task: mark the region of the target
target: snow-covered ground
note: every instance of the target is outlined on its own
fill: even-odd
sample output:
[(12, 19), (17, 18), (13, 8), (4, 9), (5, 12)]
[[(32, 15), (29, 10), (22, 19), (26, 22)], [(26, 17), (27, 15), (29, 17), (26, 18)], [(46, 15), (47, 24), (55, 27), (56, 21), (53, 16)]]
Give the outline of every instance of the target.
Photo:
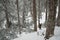
[[(24, 31), (21, 35), (20, 34), (18, 34), (18, 38), (16, 38), (12, 40), (45, 40), (44, 37), (45, 35), (46, 28), (43, 28), (41, 30), (39, 30), (39, 27), (38, 29), (37, 32), (25, 33)], [(55, 33), (54, 36), (52, 36), (49, 40), (60, 40), (60, 27), (57, 27), (56, 25), (54, 33)], [(43, 23), (45, 22), (45, 13), (44, 12), (42, 12), (42, 19), (40, 19), (40, 22)], [(57, 10), (57, 13), (58, 13), (58, 10)], [(56, 16), (57, 17), (58, 14)], [(58, 8), (57, 8), (58, 9)], [(44, 34), (44, 35), (43, 35)]]
[[(22, 34), (18, 36), (20, 37), (13, 39), (16, 40), (44, 40), (44, 35), (41, 34), (45, 33), (45, 30), (47, 29), (43, 28), (42, 29), (37, 31), (38, 32), (26, 33), (28, 34), (24, 33), (22, 33)], [(60, 40), (60, 27), (55, 27), (55, 35), (48, 40)]]

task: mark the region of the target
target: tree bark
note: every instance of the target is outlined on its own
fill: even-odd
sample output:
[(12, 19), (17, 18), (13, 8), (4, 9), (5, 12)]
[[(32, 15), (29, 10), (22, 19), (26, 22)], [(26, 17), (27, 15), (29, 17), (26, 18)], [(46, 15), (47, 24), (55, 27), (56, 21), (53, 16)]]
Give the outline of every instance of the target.
[(33, 14), (34, 26), (34, 31), (37, 31), (37, 18), (36, 7), (36, 0), (33, 0)]
[(55, 24), (56, 12), (56, 6), (57, 0), (49, 0), (49, 4), (48, 2), (49, 6), (49, 13), (47, 23), (46, 34), (45, 38), (48, 39), (49, 39), (50, 35), (53, 35), (54, 34)]

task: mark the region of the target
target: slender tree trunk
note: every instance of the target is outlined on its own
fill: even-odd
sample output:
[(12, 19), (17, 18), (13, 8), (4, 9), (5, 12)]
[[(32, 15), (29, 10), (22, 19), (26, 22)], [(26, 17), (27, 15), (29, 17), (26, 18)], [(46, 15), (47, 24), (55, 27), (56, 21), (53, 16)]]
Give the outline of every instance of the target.
[(20, 1), (16, 0), (17, 6), (17, 10), (18, 20), (18, 24), (20, 35), (21, 33), (21, 28), (20, 22), (20, 18), (19, 14), (20, 16), (19, 11), (19, 2)]
[(23, 24), (23, 29), (25, 26), (25, 13), (24, 15), (25, 12), (23, 10), (23, 22), (22, 20)]
[(48, 2), (49, 6), (49, 13), (47, 23), (46, 34), (45, 38), (48, 39), (49, 39), (50, 35), (52, 34), (53, 35), (54, 34), (55, 24), (56, 12), (56, 6), (57, 0), (49, 0), (49, 4)]
[(38, 0), (38, 26), (41, 30), (40, 18), (41, 18), (41, 13), (40, 4), (40, 0)]
[(48, 17), (47, 10), (48, 10), (47, 7), (48, 3), (47, 5), (48, 0), (46, 0), (45, 6), (46, 10), (45, 13), (46, 11), (45, 20), (45, 28), (46, 26)]
[(23, 22), (22, 20), (23, 24), (23, 29), (25, 26), (25, 0), (23, 0), (24, 5), (23, 6)]
[(59, 0), (59, 4), (58, 7), (59, 5), (58, 13), (57, 22), (57, 26), (60, 26), (60, 0)]
[(34, 31), (37, 31), (37, 18), (36, 7), (36, 0), (33, 0), (33, 14), (34, 26)]
[(47, 19), (47, 0), (46, 1), (46, 17), (45, 22)]

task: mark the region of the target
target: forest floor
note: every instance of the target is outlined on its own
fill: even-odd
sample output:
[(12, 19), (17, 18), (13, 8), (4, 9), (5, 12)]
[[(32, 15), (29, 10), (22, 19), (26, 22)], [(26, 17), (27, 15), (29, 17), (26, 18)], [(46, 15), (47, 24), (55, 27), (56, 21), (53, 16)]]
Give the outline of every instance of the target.
[[(37, 32), (26, 33), (24, 32), (20, 35), (17, 36), (19, 37), (12, 40), (46, 40), (44, 39), (46, 28), (42, 28), (40, 31), (39, 28)], [(60, 27), (55, 27), (55, 31), (54, 34), (55, 32), (54, 36), (53, 36), (48, 40), (60, 40)]]

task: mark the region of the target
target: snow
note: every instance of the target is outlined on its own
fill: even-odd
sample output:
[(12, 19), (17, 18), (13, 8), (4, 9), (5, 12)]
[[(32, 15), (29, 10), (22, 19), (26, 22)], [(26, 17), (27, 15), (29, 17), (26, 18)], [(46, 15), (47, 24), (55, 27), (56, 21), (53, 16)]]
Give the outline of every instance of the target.
[[(17, 38), (13, 40), (44, 40), (44, 35), (42, 35), (42, 33), (46, 34), (45, 33), (46, 28), (42, 28), (40, 31), (39, 28), (37, 32), (27, 33), (25, 33), (25, 32), (18, 36), (20, 37)], [(60, 40), (60, 27), (55, 27), (55, 35), (48, 40)]]
[(58, 6), (56, 10), (57, 11), (56, 16), (57, 19), (58, 15)]
[[(18, 38), (16, 38), (12, 40), (46, 40), (44, 39), (45, 33), (46, 32), (46, 28), (43, 28), (40, 31), (39, 28), (38, 29), (37, 32), (27, 33), (24, 32), (21, 35), (20, 34), (17, 34), (18, 35)], [(60, 27), (57, 27), (57, 26), (55, 27), (55, 31), (54, 31), (55, 35), (53, 36), (49, 40), (60, 40)], [(45, 22), (45, 13), (44, 12), (42, 12), (42, 19), (40, 19), (40, 22), (43, 23)], [(57, 16), (58, 14), (56, 16)], [(57, 8), (58, 9), (58, 8)], [(57, 11), (58, 11), (58, 10)], [(30, 15), (30, 14), (29, 14)], [(44, 35), (43, 35), (44, 34)]]
[(46, 28), (42, 28), (40, 31), (38, 27), (38, 29), (37, 32), (28, 33), (24, 32), (20, 35), (18, 34), (17, 34), (18, 36), (19, 37), (13, 40), (44, 40), (44, 36), (41, 34), (45, 32)]
[(24, 33), (20, 35), (20, 37), (13, 40), (41, 40), (39, 39), (43, 40), (44, 39), (43, 35), (42, 37), (37, 35), (37, 32), (32, 32), (34, 33), (27, 33), (29, 34)]
[(42, 19), (40, 19), (40, 23), (44, 23), (45, 21), (45, 12), (42, 12)]

